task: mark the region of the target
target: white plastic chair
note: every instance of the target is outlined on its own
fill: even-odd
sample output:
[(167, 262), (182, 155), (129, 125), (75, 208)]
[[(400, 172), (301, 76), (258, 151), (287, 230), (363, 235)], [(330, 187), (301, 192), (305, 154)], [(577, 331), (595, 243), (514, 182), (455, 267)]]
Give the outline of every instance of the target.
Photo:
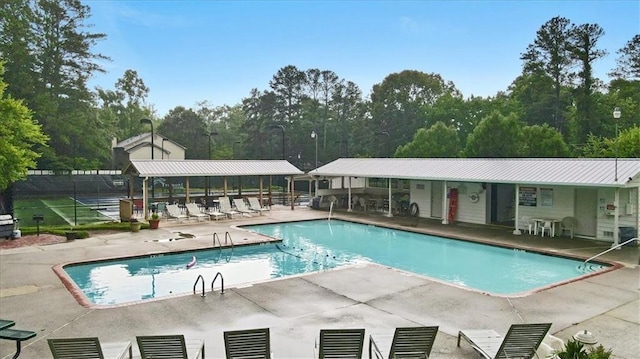
[(561, 232), (564, 233), (564, 231), (569, 231), (571, 239), (572, 238), (574, 237), (574, 231), (575, 227), (577, 227), (578, 223), (576, 218), (569, 216), (568, 217), (564, 217), (561, 222)]
[(541, 235), (543, 238), (546, 231), (547, 232), (551, 238), (552, 234), (552, 222), (550, 221), (545, 220), (543, 224), (540, 229)]
[(525, 226), (528, 230), (528, 234), (537, 234), (536, 221), (533, 220), (532, 217), (528, 216), (522, 216), (521, 220), (522, 222), (521, 226)]

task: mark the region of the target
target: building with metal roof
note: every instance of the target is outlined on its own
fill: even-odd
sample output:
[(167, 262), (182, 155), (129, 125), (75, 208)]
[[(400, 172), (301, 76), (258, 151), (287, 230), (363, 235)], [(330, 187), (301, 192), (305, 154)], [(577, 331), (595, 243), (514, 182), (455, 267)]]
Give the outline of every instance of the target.
[[(148, 180), (152, 178), (185, 178), (185, 201), (190, 202), (189, 179), (193, 177), (222, 177), (224, 196), (227, 196), (228, 187), (227, 182), (227, 177), (244, 176), (259, 176), (259, 195), (261, 199), (263, 188), (262, 177), (269, 177), (270, 185), (272, 176), (287, 176), (292, 177), (304, 173), (286, 160), (159, 160), (133, 160), (123, 169), (123, 174), (143, 178), (143, 202), (145, 217), (148, 213), (149, 196), (148, 191)], [(291, 203), (293, 209), (293, 191), (289, 191), (292, 198)], [(133, 198), (133, 188), (130, 187), (130, 197)], [(271, 188), (269, 184), (269, 195), (271, 194)]]
[(387, 215), (392, 216), (395, 210), (409, 209), (413, 215), (428, 218), (439, 218), (446, 224), (452, 221), (482, 224), (509, 224), (514, 226), (514, 234), (520, 234), (523, 228), (527, 228), (530, 221), (543, 226), (549, 221), (555, 235), (567, 227), (561, 221), (568, 217), (576, 219), (575, 228), (570, 228), (570, 234), (618, 243), (622, 232), (636, 235), (640, 222), (639, 210), (640, 204), (640, 158), (605, 159), (481, 159), (375, 158), (342, 158), (307, 173), (318, 181), (327, 180), (330, 188), (318, 190), (316, 196), (337, 200), (342, 195), (344, 206), (349, 210), (366, 207), (374, 199), (384, 198)]

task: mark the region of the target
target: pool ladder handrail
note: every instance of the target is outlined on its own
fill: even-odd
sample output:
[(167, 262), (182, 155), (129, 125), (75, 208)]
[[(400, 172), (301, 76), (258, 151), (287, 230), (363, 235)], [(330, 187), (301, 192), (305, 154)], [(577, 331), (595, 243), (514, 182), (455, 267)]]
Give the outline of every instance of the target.
[(211, 283), (211, 292), (214, 292), (214, 284), (217, 278), (220, 277), (221, 283), (221, 294), (224, 294), (224, 280), (223, 276), (221, 272), (217, 272), (217, 273)]
[[(633, 241), (639, 241), (640, 243), (640, 240), (637, 236), (636, 238), (632, 238), (622, 243), (620, 243), (616, 245), (589, 258), (583, 262), (582, 267), (583, 271), (586, 267), (587, 263), (598, 257), (599, 257), (613, 250), (618, 249), (623, 246)], [(580, 269), (580, 265), (578, 268)]]
[(219, 244), (218, 248), (222, 248), (221, 240), (220, 239), (217, 233), (214, 232), (213, 235), (213, 240), (212, 245), (215, 249), (216, 240), (217, 238)]
[(206, 296), (205, 291), (205, 283), (204, 278), (202, 275), (198, 275), (193, 287), (193, 294), (196, 294), (196, 289), (198, 282), (202, 281), (202, 292), (201, 297), (205, 297)]
[(331, 219), (331, 217), (335, 201), (331, 201), (330, 204), (330, 209), (328, 219), (329, 222)]
[(234, 246), (234, 244), (231, 237), (230, 233), (228, 232), (229, 231), (225, 232), (225, 247), (227, 244), (227, 239), (231, 244), (232, 249)]

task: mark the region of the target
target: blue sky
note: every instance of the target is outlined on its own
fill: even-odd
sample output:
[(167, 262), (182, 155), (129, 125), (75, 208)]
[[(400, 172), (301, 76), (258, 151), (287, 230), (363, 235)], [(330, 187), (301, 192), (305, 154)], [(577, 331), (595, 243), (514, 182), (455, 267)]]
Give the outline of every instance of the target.
[(135, 70), (150, 89), (149, 100), (161, 117), (176, 106), (195, 107), (196, 102), (207, 101), (214, 106), (239, 104), (254, 88), (265, 90), (273, 76), (282, 66), (293, 65), (302, 70), (313, 68), (334, 71), (339, 77), (357, 83), (365, 96), (389, 74), (407, 69), (439, 74), (447, 81), (452, 81), (464, 96), (491, 96), (506, 89), (521, 72), (520, 55), (535, 38), (537, 30), (547, 21), (556, 16), (564, 16), (576, 24), (597, 23), (606, 31), (598, 46), (610, 54), (594, 65), (595, 76), (608, 82), (607, 73), (615, 66), (616, 52), (640, 31), (640, 1), (337, 1), (164, 1), (84, 0), (92, 9), (91, 31), (104, 33), (108, 36), (93, 49), (113, 59), (102, 64), (107, 73), (96, 75), (89, 84), (110, 90), (127, 69)]

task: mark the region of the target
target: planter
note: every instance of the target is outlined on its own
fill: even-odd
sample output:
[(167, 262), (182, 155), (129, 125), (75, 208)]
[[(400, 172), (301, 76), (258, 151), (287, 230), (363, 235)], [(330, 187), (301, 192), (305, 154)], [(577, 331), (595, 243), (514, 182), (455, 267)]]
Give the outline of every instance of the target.
[(159, 225), (160, 219), (150, 219), (149, 221), (150, 229), (158, 229)]
[(73, 231), (67, 231), (69, 232), (65, 232), (66, 239), (67, 241), (71, 241), (77, 239), (77, 232)]
[(141, 228), (141, 223), (139, 222), (132, 222), (130, 225), (131, 231), (134, 232), (139, 232)]

